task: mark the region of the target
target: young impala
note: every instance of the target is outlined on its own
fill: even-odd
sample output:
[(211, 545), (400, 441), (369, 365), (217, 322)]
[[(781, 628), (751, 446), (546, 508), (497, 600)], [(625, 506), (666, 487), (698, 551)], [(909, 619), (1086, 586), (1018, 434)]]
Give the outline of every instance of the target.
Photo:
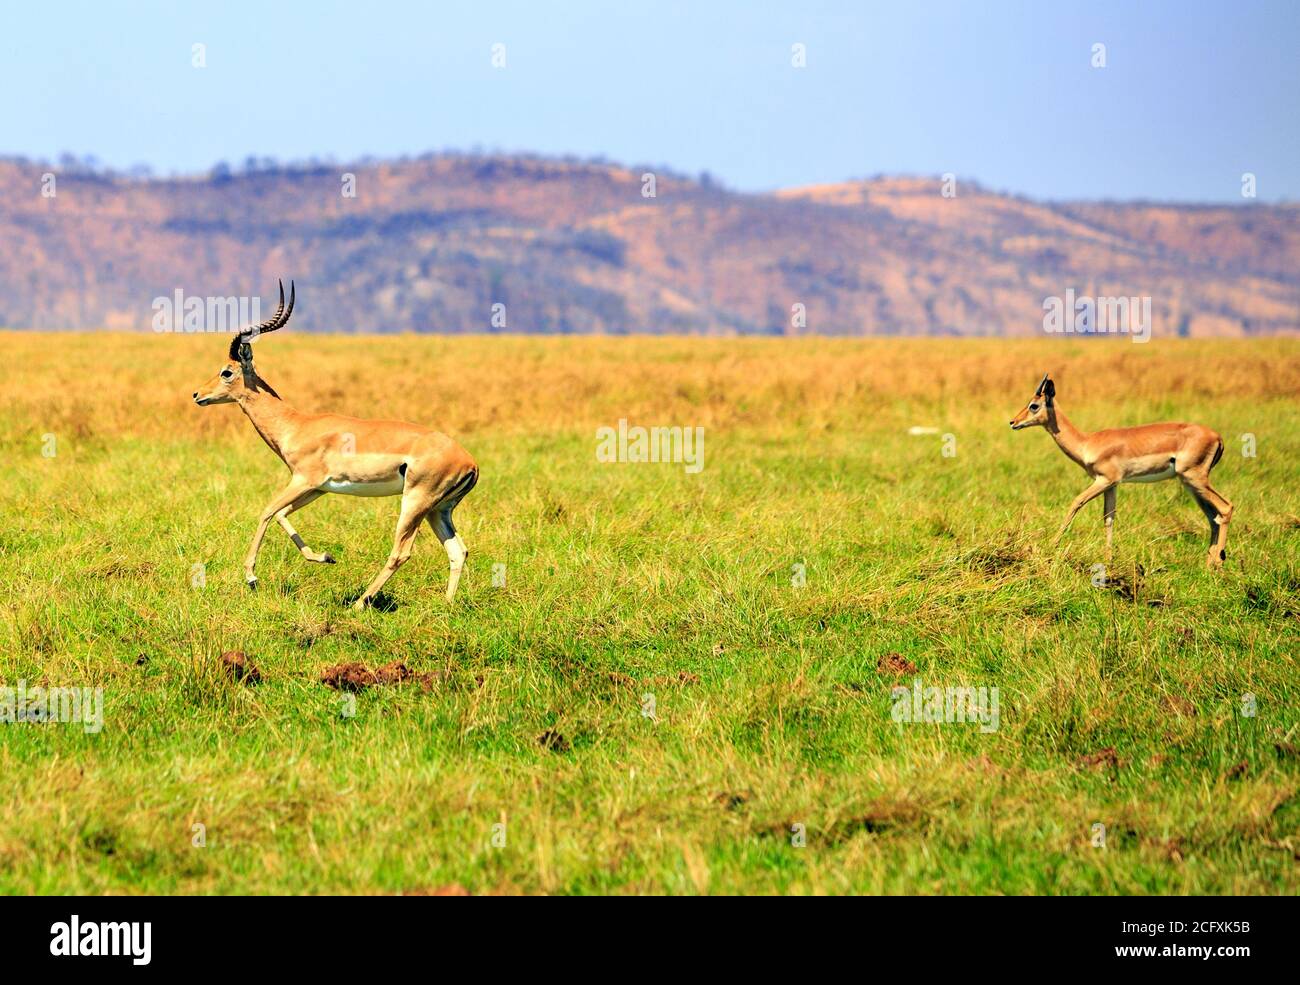
[(1049, 375), (1045, 375), (1028, 404), (1009, 423), (1014, 430), (1043, 425), (1063, 452), (1093, 477), (1093, 484), (1072, 502), (1064, 523), (1052, 544), (1056, 546), (1079, 510), (1092, 499), (1103, 494), (1107, 560), (1111, 559), (1117, 485), (1123, 482), (1151, 482), (1178, 477), (1193, 496), (1209, 521), (1209, 567), (1219, 567), (1226, 557), (1227, 528), (1234, 507), (1210, 485), (1210, 473), (1223, 454), (1223, 443), (1218, 433), (1198, 424), (1164, 423), (1086, 433), (1074, 427), (1055, 403), (1056, 388)]
[(363, 609), (410, 555), (420, 523), (426, 519), (448, 553), (450, 569), (446, 598), (453, 599), (468, 552), (453, 524), (452, 512), (478, 481), (478, 468), (473, 458), (450, 437), (427, 428), (398, 421), (356, 419), (333, 414), (305, 414), (290, 407), (254, 369), (251, 344), (255, 338), (282, 328), (292, 314), (296, 293), (292, 284), (287, 310), (281, 282), (279, 306), (271, 319), (238, 333), (231, 341), (226, 365), (192, 397), (198, 406), (236, 402), (264, 441), (290, 469), (289, 483), (264, 508), (243, 567), (249, 588), (256, 589), (255, 562), (268, 525), (274, 518), (308, 561), (333, 564), (333, 557), (310, 550), (286, 518), (327, 493), (361, 496), (401, 496), (401, 510), (392, 551), (385, 564), (354, 605)]

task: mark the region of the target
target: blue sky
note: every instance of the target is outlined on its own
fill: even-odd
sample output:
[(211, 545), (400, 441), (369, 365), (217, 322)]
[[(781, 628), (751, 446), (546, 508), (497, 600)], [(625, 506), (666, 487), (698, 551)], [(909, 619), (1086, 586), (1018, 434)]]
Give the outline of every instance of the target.
[[(599, 155), (627, 164), (660, 164), (693, 174), (706, 169), (733, 188), (755, 191), (886, 173), (952, 174), (1034, 197), (1240, 201), (1241, 174), (1253, 172), (1261, 201), (1300, 198), (1300, 2), (982, 2), (978, 3), (668, 2), (349, 2), (341, 3), (123, 3), (7, 4), (0, 23), (0, 153), (53, 159), (66, 150), (121, 168), (145, 162), (161, 173), (204, 171), (218, 161), (240, 163), (249, 155), (290, 159), (380, 157), (452, 148)], [(1094, 42), (1106, 45), (1106, 68), (1090, 67)], [(806, 45), (807, 67), (790, 66), (794, 43)], [(193, 44), (206, 45), (206, 68), (191, 67)], [(505, 44), (506, 67), (492, 67), (492, 45)]]

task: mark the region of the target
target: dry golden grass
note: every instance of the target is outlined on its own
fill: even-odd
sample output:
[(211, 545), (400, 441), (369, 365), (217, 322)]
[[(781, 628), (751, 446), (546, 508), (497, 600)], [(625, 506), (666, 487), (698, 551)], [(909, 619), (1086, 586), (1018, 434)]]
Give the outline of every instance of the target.
[[(373, 338), (296, 336), (289, 332), (258, 344), (259, 365), (290, 403), (304, 410), (346, 409), (347, 413), (428, 421), (456, 433), (589, 429), (622, 416), (692, 421), (707, 427), (761, 427), (797, 419), (821, 428), (852, 421), (854, 413), (905, 410), (940, 417), (958, 408), (999, 409), (1007, 418), (1022, 405), (1043, 371), (1052, 371), (1065, 406), (1102, 408), (1115, 403), (1173, 407), (1229, 398), (1270, 400), (1300, 396), (1300, 347), (1292, 340), (1169, 342), (1143, 345), (1114, 340), (1052, 344), (1020, 340), (754, 340), (674, 338), (396, 337)], [(215, 436), (245, 431), (246, 423), (238, 413), (196, 413), (189, 396), (224, 360), (224, 339), (208, 335), (88, 335), (0, 333), (11, 369), (0, 381), (0, 403), (11, 415), (85, 438)], [(1095, 427), (1123, 424), (1113, 412)]]

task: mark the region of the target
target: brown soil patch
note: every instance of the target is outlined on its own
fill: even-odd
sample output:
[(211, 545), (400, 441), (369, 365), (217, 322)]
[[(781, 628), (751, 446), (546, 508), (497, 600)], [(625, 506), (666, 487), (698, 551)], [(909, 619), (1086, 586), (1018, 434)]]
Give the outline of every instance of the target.
[(564, 753), (569, 751), (571, 747), (569, 741), (559, 732), (552, 730), (547, 730), (538, 736), (537, 742), (544, 748), (550, 751), (560, 753)]
[(252, 685), (258, 683), (263, 679), (260, 672), (244, 651), (226, 651), (221, 654), (221, 664), (226, 673), (235, 681)]
[(1090, 768), (1117, 768), (1122, 764), (1118, 756), (1115, 747), (1103, 747), (1095, 752), (1084, 755), (1078, 760), (1079, 765)]
[(472, 896), (469, 890), (459, 884), (449, 884), (436, 887), (404, 890), (400, 895), (404, 896)]
[(729, 810), (733, 810), (742, 806), (750, 799), (750, 793), (747, 791), (720, 791), (713, 797), (713, 801)]
[(432, 689), (446, 676), (439, 672), (418, 675), (400, 661), (394, 661), (372, 670), (362, 663), (354, 662), (335, 665), (325, 669), (320, 676), (321, 682), (335, 689), (357, 692), (373, 686), (394, 685), (417, 680), (425, 692)]
[(877, 670), (882, 673), (897, 677), (916, 673), (917, 669), (914, 664), (897, 652), (889, 652), (879, 658), (877, 664)]
[(1178, 715), (1182, 717), (1193, 717), (1197, 715), (1197, 711), (1194, 705), (1187, 699), (1181, 696), (1173, 695), (1167, 695), (1165, 700), (1170, 709)]
[(610, 681), (617, 686), (630, 688), (638, 690), (642, 688), (663, 688), (694, 684), (698, 683), (700, 679), (698, 675), (690, 672), (682, 671), (675, 675), (660, 675), (641, 681), (622, 673), (611, 671), (608, 675)]

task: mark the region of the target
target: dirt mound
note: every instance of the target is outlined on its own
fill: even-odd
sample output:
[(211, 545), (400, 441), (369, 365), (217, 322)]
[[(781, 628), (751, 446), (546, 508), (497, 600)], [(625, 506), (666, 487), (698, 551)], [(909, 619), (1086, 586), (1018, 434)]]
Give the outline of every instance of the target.
[(917, 667), (898, 652), (889, 652), (879, 658), (877, 664), (877, 670), (882, 673), (898, 677), (916, 673)]
[(619, 672), (609, 672), (608, 679), (617, 686), (626, 687), (633, 689), (650, 688), (666, 688), (699, 683), (700, 679), (697, 674), (686, 671), (681, 671), (674, 675), (659, 675), (641, 680)]
[(1094, 752), (1081, 756), (1078, 761), (1080, 765), (1086, 768), (1119, 768), (1122, 764), (1114, 746), (1103, 748)]
[(262, 679), (260, 671), (243, 651), (226, 651), (221, 654), (221, 664), (226, 673), (235, 681), (252, 685), (259, 683)]
[(470, 891), (460, 884), (454, 883), (430, 888), (421, 888), (404, 890), (400, 895), (404, 896), (471, 896)]
[(569, 751), (571, 746), (567, 738), (560, 733), (554, 730), (547, 730), (538, 736), (537, 742), (544, 748), (557, 753), (564, 753)]
[(328, 667), (321, 674), (320, 681), (334, 689), (358, 692), (373, 686), (394, 685), (417, 680), (426, 691), (438, 682), (440, 675), (435, 673), (417, 674), (400, 661), (393, 661), (374, 670), (359, 662), (351, 662)]

